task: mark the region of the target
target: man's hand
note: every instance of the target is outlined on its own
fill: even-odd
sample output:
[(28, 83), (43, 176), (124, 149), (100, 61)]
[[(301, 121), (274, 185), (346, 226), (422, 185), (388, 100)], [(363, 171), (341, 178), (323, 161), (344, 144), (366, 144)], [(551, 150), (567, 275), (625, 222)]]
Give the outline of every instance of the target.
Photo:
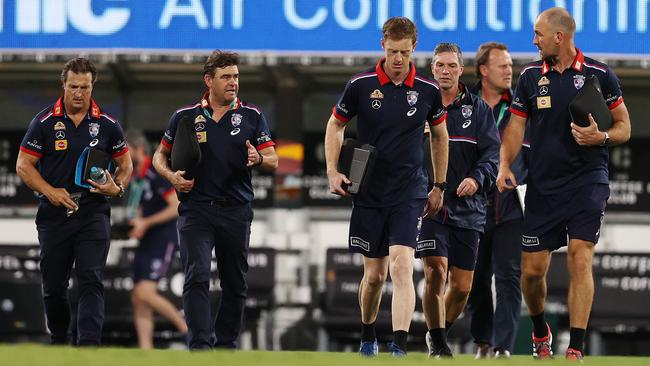
[(444, 191), (437, 187), (433, 187), (433, 188), (428, 194), (428, 199), (424, 209), (423, 216), (428, 218), (434, 215), (441, 209), (443, 205), (444, 195)]
[(90, 179), (86, 180), (92, 187), (89, 192), (113, 197), (119, 195), (120, 189), (114, 181), (111, 174), (106, 169), (105, 173), (107, 178), (105, 184), (100, 184)]
[(148, 226), (145, 220), (141, 218), (135, 218), (130, 220), (130, 224), (132, 225), (132, 229), (128, 232), (129, 237), (137, 239), (142, 239), (142, 238), (147, 231), (148, 230)]
[(456, 193), (459, 197), (470, 196), (474, 195), (477, 191), (479, 187), (479, 185), (475, 178), (471, 177), (466, 177), (460, 184), (457, 189)]
[(349, 193), (343, 189), (343, 184), (351, 184), (351, 181), (343, 174), (337, 171), (331, 172), (329, 170), (327, 174), (328, 176), (330, 192), (339, 195), (348, 197)]
[(78, 205), (74, 202), (65, 188), (52, 188), (51, 192), (45, 193), (47, 198), (51, 204), (58, 207), (62, 206), (70, 210), (75, 211), (78, 209)]
[(249, 140), (246, 140), (247, 154), (247, 167), (256, 166), (261, 164), (263, 160), (262, 156), (261, 155), (257, 150), (250, 142)]
[(187, 171), (176, 171), (171, 175), (169, 180), (177, 191), (184, 193), (188, 192), (193, 188), (194, 184), (194, 179), (187, 180), (183, 177)]
[(517, 182), (514, 174), (509, 167), (504, 165), (505, 164), (500, 164), (499, 171), (497, 176), (496, 185), (499, 192), (503, 192), (509, 190), (515, 189), (517, 185)]
[(598, 130), (598, 126), (591, 113), (588, 116), (589, 121), (589, 125), (586, 127), (581, 127), (576, 124), (572, 122), (570, 125), (572, 130), (572, 134), (577, 144), (581, 146), (600, 146), (603, 142), (605, 138), (605, 133)]

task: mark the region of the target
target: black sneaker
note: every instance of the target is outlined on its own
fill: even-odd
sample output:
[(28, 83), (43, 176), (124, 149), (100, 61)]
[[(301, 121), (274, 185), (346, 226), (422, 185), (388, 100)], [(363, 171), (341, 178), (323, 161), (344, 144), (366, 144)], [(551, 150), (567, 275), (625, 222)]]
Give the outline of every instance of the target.
[(438, 347), (432, 343), (433, 341), (429, 333), (427, 331), (425, 338), (429, 353), (429, 358), (453, 358), (453, 354), (447, 344), (442, 347)]

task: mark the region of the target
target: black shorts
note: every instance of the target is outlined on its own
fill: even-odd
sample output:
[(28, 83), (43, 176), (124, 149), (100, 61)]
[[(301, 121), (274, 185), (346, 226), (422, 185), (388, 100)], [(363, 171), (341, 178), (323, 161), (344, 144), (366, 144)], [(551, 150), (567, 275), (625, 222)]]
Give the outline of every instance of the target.
[(350, 222), (349, 237), (349, 251), (355, 253), (359, 253), (370, 258), (381, 258), (389, 255), (389, 247), (393, 245), (402, 245), (415, 248), (418, 231), (418, 221), (425, 206), (426, 200), (421, 199), (408, 201), (391, 207), (370, 207), (354, 206)]
[(446, 225), (432, 219), (424, 218), (422, 221), (415, 254), (416, 258), (421, 258), (431, 256), (440, 256), (448, 258), (448, 267), (453, 266), (465, 270), (474, 271), (478, 254), (478, 249), (481, 233), (475, 230), (458, 228)]
[(544, 250), (553, 251), (567, 245), (567, 239), (578, 239), (588, 241), (597, 244), (600, 234), (600, 229), (610, 191), (608, 184), (593, 184), (580, 187), (570, 191), (552, 195), (541, 195), (534, 191), (529, 189), (526, 194), (524, 226), (524, 232), (522, 236), (522, 250), (526, 252), (536, 252)]

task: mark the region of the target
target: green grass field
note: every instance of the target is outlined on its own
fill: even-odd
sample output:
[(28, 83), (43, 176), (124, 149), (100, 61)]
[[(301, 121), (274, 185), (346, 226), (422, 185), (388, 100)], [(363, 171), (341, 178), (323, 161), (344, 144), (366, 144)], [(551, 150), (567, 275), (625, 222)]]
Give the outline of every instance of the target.
[[(510, 366), (529, 365), (534, 362), (530, 356), (517, 356), (509, 360), (497, 360), (475, 361), (471, 355), (461, 355), (452, 360), (429, 360), (423, 352), (413, 352), (404, 359), (395, 359), (386, 354), (374, 359), (363, 359), (355, 353), (266, 351), (219, 351), (200, 353), (191, 353), (187, 351), (169, 350), (144, 351), (135, 349), (117, 348), (83, 349), (68, 347), (60, 347), (20, 344), (22, 345), (0, 345), (0, 364), (10, 366), (35, 365), (60, 366), (160, 366), (171, 365), (194, 366), (204, 365), (217, 366), (303, 366), (333, 366), (394, 365), (398, 364), (411, 365), (428, 365), (435, 363), (450, 365), (506, 365)], [(650, 366), (650, 358), (634, 357), (588, 357), (585, 361), (586, 365), (601, 366)], [(551, 364), (569, 364), (563, 358), (559, 358)]]

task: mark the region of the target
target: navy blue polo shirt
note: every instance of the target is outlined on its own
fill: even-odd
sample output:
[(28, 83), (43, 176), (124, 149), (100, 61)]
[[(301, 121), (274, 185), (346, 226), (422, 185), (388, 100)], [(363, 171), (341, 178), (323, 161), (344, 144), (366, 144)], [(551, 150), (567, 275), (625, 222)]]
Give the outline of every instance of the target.
[(196, 173), (194, 186), (190, 192), (181, 196), (181, 200), (201, 201), (205, 202), (215, 199), (224, 199), (242, 203), (247, 203), (253, 200), (253, 190), (251, 180), (251, 169), (246, 166), (248, 154), (245, 142), (247, 139), (258, 151), (274, 145), (266, 119), (258, 107), (238, 99), (232, 103), (230, 108), (218, 122), (211, 118), (213, 111), (209, 104), (207, 92), (200, 101), (195, 104), (181, 108), (172, 114), (168, 126), (161, 143), (171, 150), (176, 132), (177, 124), (183, 117), (188, 116), (194, 121), (194, 126), (202, 157)]
[[(514, 114), (528, 119), (529, 123), (531, 147), (529, 157), (529, 183), (533, 189), (541, 194), (553, 194), (577, 188), (586, 184), (608, 183), (608, 151), (606, 147), (579, 147), (571, 133), (571, 119), (568, 107), (586, 80), (595, 75), (600, 83), (603, 95), (610, 110), (622, 103), (623, 99), (619, 80), (612, 70), (605, 64), (584, 56), (579, 49), (571, 66), (562, 73), (555, 71), (552, 66), (541, 60), (529, 64), (522, 69), (510, 111)], [(597, 153), (595, 158), (586, 160), (583, 156), (584, 149), (594, 149)]]
[[(61, 97), (55, 103), (37, 114), (30, 123), (27, 131), (21, 143), (20, 150), (38, 158), (38, 169), (43, 179), (55, 188), (65, 188), (69, 193), (76, 192), (87, 192), (89, 189), (78, 186), (74, 183), (75, 171), (78, 158), (86, 147), (92, 147), (106, 152), (115, 158), (125, 154), (128, 150), (122, 127), (114, 118), (102, 112), (97, 104), (91, 98), (91, 107), (85, 117), (77, 127), (66, 113)], [(40, 194), (39, 198), (47, 200), (44, 195)]]
[[(486, 220), (486, 192), (492, 189), (496, 180), (499, 158), (500, 139), (491, 108), (478, 96), (469, 92), (464, 85), (460, 84), (460, 94), (447, 108), (447, 126), (449, 137), (449, 157), (447, 177), (448, 188), (444, 193), (444, 207), (433, 219), (439, 222), (455, 227), (483, 232)], [(459, 197), (456, 192), (461, 182), (468, 177), (473, 177), (480, 186), (474, 195), (467, 197)]]
[(427, 175), (423, 168), (422, 134), (427, 120), (433, 126), (444, 122), (446, 115), (437, 83), (417, 75), (414, 66), (411, 62), (409, 72), (403, 83), (395, 85), (384, 71), (382, 58), (372, 70), (353, 76), (348, 82), (343, 93), (333, 110), (333, 115), (339, 120), (346, 123), (357, 115), (357, 140), (363, 143), (368, 143), (376, 148), (376, 161), (371, 176), (364, 178), (370, 181), (365, 191), (354, 196), (355, 205), (374, 207), (388, 207), (410, 200), (427, 198)]

